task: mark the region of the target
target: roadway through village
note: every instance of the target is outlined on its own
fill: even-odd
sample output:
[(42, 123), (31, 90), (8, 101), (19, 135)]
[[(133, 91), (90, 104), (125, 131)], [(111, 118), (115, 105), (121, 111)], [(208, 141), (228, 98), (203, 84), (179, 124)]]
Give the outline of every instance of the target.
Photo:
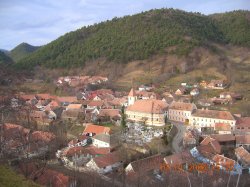
[(184, 134), (186, 130), (186, 126), (183, 124), (175, 122), (172, 122), (172, 123), (177, 129), (178, 130), (177, 133), (174, 137), (172, 143), (172, 147), (174, 151), (174, 153), (178, 153), (182, 151), (182, 143)]

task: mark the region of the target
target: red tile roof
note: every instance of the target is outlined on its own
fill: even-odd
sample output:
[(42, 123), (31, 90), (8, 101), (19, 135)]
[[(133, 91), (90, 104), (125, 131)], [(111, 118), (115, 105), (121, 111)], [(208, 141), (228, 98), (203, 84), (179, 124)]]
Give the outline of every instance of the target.
[(115, 152), (111, 152), (113, 153), (109, 153), (105, 155), (97, 157), (96, 156), (93, 160), (99, 168), (103, 168), (114, 164), (122, 161), (120, 154), (121, 153)]
[(250, 128), (250, 117), (244, 117), (237, 119), (236, 125), (236, 129), (238, 127), (245, 127)]
[(158, 155), (155, 155), (145, 158), (135, 161), (134, 161), (129, 164), (131, 165), (133, 170), (128, 172), (133, 172), (137, 173), (138, 172), (142, 172), (144, 173), (151, 170), (156, 169), (160, 169), (161, 164), (163, 163), (163, 158), (165, 158), (161, 155), (157, 154)]
[(164, 160), (165, 164), (171, 165), (175, 166), (173, 165), (179, 165), (188, 163), (193, 162), (193, 158), (189, 151), (182, 151), (184, 152), (174, 154), (169, 156), (164, 157)]
[(136, 94), (133, 88), (132, 88), (129, 93), (128, 96), (133, 97), (137, 96), (136, 95)]
[(147, 100), (138, 100), (132, 105), (128, 106), (126, 110), (129, 111), (137, 112), (148, 113), (162, 114), (163, 113), (167, 110), (168, 104), (165, 102), (161, 100), (149, 99)]
[(93, 100), (91, 101), (86, 105), (90, 106), (94, 106), (99, 107), (103, 106), (104, 102), (105, 101), (99, 100)]
[(200, 144), (202, 145), (206, 145), (210, 144), (214, 149), (217, 153), (221, 153), (221, 147), (218, 141), (210, 137), (206, 137)]
[(73, 97), (69, 96), (67, 97), (57, 97), (56, 100), (60, 102), (69, 102), (70, 103), (77, 102), (77, 99), (74, 95)]
[(102, 126), (91, 124), (87, 124), (84, 131), (82, 132), (84, 133), (88, 133), (103, 134), (108, 134), (110, 133), (110, 129), (111, 128)]
[(246, 135), (236, 135), (236, 144), (250, 144), (250, 134)]
[(241, 146), (235, 149), (235, 153), (238, 158), (242, 160), (245, 165), (250, 165), (250, 153), (243, 147)]
[(80, 146), (74, 147), (70, 148), (63, 153), (67, 156), (74, 156), (75, 154), (78, 155), (85, 154), (89, 154), (94, 156), (99, 155), (104, 155), (110, 153), (110, 148), (99, 148), (92, 146), (85, 147)]
[(222, 155), (216, 154), (213, 158), (212, 160), (217, 164), (225, 168), (228, 168), (229, 166), (233, 166), (235, 165), (235, 161)]
[(235, 119), (232, 114), (228, 111), (222, 111), (214, 110), (210, 110), (204, 109), (206, 110), (198, 109), (191, 115), (198, 117), (213, 118), (217, 119), (230, 120), (235, 120)]
[(192, 103), (177, 102), (175, 102), (175, 101), (171, 103), (169, 107), (169, 109), (178, 110), (189, 111), (193, 111), (191, 110), (196, 109), (196, 106)]
[(231, 134), (214, 134), (210, 136), (212, 137), (211, 138), (215, 139), (219, 142), (222, 142), (235, 141), (235, 136)]
[(82, 104), (69, 104), (67, 107), (67, 109), (71, 110), (75, 110), (78, 109), (78, 110), (82, 108)]
[(99, 116), (105, 117), (106, 116), (108, 116), (112, 118), (113, 117), (120, 116), (120, 110), (118, 109), (102, 109), (99, 111), (99, 113), (100, 111)]

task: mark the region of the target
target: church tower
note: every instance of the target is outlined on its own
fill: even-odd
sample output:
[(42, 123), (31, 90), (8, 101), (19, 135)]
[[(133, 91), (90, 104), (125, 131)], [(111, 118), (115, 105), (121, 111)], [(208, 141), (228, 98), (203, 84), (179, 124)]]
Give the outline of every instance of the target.
[(133, 88), (132, 88), (129, 93), (128, 98), (128, 106), (133, 105), (137, 99), (136, 93), (135, 92)]

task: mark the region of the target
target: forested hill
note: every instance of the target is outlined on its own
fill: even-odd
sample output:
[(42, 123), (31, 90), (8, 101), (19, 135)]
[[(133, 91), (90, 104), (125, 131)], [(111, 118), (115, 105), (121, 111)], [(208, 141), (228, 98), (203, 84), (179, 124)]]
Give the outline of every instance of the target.
[(17, 62), (18, 61), (30, 54), (37, 50), (40, 47), (29, 45), (31, 44), (26, 43), (22, 43), (20, 44), (10, 51), (10, 55), (13, 60)]
[(248, 11), (232, 11), (234, 12), (230, 12), (221, 14), (217, 14), (211, 15), (211, 19), (212, 18), (216, 20), (216, 25), (223, 34), (224, 38), (224, 41), (234, 44), (243, 46), (250, 47), (250, 12)]
[(11, 64), (13, 62), (11, 58), (2, 51), (0, 51), (0, 66), (1, 64), (4, 65)]
[(43, 47), (40, 48), (35, 52), (25, 58), (21, 59), (16, 65), (17, 68), (32, 68), (38, 65), (52, 68), (63, 67), (65, 68), (83, 66), (85, 62), (95, 60), (99, 58), (104, 58), (108, 61), (113, 61), (119, 63), (125, 63), (134, 60), (146, 59), (155, 54), (165, 53), (165, 49), (171, 47), (171, 53), (180, 56), (188, 55), (193, 48), (199, 46), (207, 45), (211, 42), (222, 43), (230, 43), (250, 47), (249, 39), (250, 33), (250, 23), (249, 19), (250, 15), (250, 11), (237, 11), (221, 14), (207, 16), (197, 13), (189, 13), (184, 11), (171, 9), (159, 9), (145, 12), (131, 16), (126, 16), (122, 18), (115, 18), (109, 21), (104, 22), (87, 27), (82, 28), (73, 32), (68, 33)]

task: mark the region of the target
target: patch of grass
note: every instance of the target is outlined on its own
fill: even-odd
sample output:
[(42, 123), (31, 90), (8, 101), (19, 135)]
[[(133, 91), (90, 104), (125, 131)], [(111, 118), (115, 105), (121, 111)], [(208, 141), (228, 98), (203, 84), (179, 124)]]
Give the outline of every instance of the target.
[(1, 165), (0, 166), (0, 186), (3, 187), (39, 187), (39, 185), (34, 183), (33, 181), (26, 180), (24, 177), (24, 176), (16, 174), (16, 173), (9, 168), (5, 166)]
[(97, 125), (108, 127), (112, 127), (114, 125), (110, 122), (106, 122), (108, 123), (101, 123)]
[(76, 136), (77, 136), (84, 131), (85, 127), (84, 127), (81, 125), (69, 125), (68, 128), (68, 133), (73, 135)]

